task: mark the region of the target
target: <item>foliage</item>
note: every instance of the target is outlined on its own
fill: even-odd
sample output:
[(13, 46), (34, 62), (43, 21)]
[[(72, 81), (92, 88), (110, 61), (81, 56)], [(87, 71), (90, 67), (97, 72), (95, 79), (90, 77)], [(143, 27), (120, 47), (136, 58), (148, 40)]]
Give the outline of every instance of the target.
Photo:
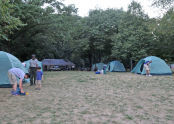
[(173, 36), (174, 32), (174, 13), (173, 9), (172, 9), (168, 11), (160, 21), (159, 20), (155, 28), (154, 33), (156, 40), (156, 48), (158, 48), (154, 51), (153, 52), (157, 54), (159, 56), (160, 56), (168, 61), (173, 61), (174, 59), (174, 49), (173, 51), (174, 45), (174, 34)]
[(153, 5), (155, 5), (159, 7), (166, 8), (166, 9), (169, 8), (173, 8), (174, 2), (174, 0), (154, 0), (153, 3)]
[(128, 11), (124, 11), (121, 9), (109, 9), (105, 10), (97, 9), (89, 12), (89, 16), (81, 18), (77, 14), (77, 8), (73, 5), (65, 6), (62, 2), (55, 0), (11, 0), (13, 1), (5, 0), (0, 0), (0, 50), (9, 52), (15, 55), (23, 61), (29, 59), (32, 53), (37, 54), (38, 59), (51, 58), (62, 58), (71, 60), (79, 67), (91, 67), (93, 63), (102, 62), (107, 63), (112, 60), (120, 60), (129, 68), (131, 59), (135, 63), (141, 58), (152, 55), (160, 57), (168, 61), (174, 61), (173, 39), (174, 29), (174, 12), (172, 8), (160, 19), (151, 19), (145, 14), (140, 4), (134, 1), (128, 6)]
[(136, 61), (137, 61), (143, 57), (150, 55), (150, 51), (153, 37), (151, 32), (148, 28), (147, 23), (148, 16), (145, 15), (141, 9), (141, 6), (133, 1), (129, 7), (128, 12), (124, 17), (120, 24), (119, 30), (120, 29), (119, 33), (115, 35), (113, 35), (112, 40), (114, 41), (113, 44), (112, 54), (113, 58), (118, 59), (116, 60), (121, 60), (127, 63), (130, 59)]
[(9, 0), (0, 0), (0, 39), (9, 40), (8, 37), (9, 34), (13, 34), (14, 29), (18, 29), (17, 30), (22, 26), (23, 26), (23, 24), (20, 20), (20, 19), (15, 17), (10, 14), (12, 14), (14, 5), (12, 3), (11, 4)]

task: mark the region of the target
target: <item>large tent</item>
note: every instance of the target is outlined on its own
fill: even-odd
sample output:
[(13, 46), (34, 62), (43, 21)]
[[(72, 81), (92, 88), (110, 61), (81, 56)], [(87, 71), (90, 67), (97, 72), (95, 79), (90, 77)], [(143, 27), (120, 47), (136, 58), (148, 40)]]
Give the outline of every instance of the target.
[(123, 64), (119, 61), (113, 61), (109, 63), (106, 70), (112, 72), (125, 72), (126, 70)]
[(142, 74), (146, 74), (144, 67), (144, 63), (147, 61), (152, 61), (152, 63), (150, 65), (150, 74), (153, 75), (171, 75), (172, 73), (171, 69), (170, 68), (166, 63), (165, 61), (157, 57), (153, 56), (148, 56), (150, 57), (147, 57), (143, 59), (140, 60), (131, 72), (133, 73)]
[(18, 68), (22, 69), (26, 74), (28, 72), (22, 64), (20, 60), (14, 56), (6, 52), (0, 51), (0, 87), (11, 87), (11, 85), (8, 78), (8, 70), (12, 68)]
[(93, 64), (92, 67), (92, 71), (96, 70), (94, 69), (97, 68), (97, 70), (101, 70), (106, 66), (108, 66), (106, 64), (102, 63), (95, 63), (97, 64)]
[[(28, 61), (24, 61), (25, 65), (25, 67), (28, 71), (29, 70), (30, 64), (30, 60), (26, 60)], [(38, 61), (38, 66), (42, 68), (41, 69), (43, 72), (42, 62)]]
[(75, 64), (68, 60), (67, 61), (63, 59), (44, 59), (43, 61), (42, 59), (42, 64), (44, 69), (46, 70), (50, 70), (48, 69), (53, 66), (58, 66), (71, 69), (73, 65), (74, 67), (75, 65)]

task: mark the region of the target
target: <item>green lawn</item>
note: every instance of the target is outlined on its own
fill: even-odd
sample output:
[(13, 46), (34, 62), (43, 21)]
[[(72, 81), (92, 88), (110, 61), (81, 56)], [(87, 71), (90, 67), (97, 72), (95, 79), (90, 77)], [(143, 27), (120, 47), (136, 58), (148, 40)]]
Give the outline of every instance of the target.
[(98, 123), (107, 124), (136, 124), (174, 124), (174, 76), (159, 76), (147, 77), (139, 75), (128, 73), (109, 73), (106, 75), (96, 75), (92, 72), (81, 72), (75, 71), (73, 72), (49, 72), (45, 73), (45, 79), (43, 83), (43, 87), (41, 91), (35, 91), (34, 87), (30, 87), (27, 83), (24, 87), (25, 91), (29, 92), (29, 96), (11, 96), (10, 93), (11, 89), (0, 89), (0, 124), (6, 124), (4, 123), (13, 124), (74, 124), (94, 124)]

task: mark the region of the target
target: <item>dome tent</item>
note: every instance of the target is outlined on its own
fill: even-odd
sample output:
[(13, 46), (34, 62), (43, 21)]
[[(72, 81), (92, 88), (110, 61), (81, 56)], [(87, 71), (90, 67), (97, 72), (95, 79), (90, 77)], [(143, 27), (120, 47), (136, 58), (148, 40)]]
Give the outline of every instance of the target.
[(113, 61), (109, 63), (106, 70), (112, 72), (125, 72), (126, 70), (123, 64), (119, 61)]
[(150, 65), (150, 74), (153, 75), (171, 75), (172, 73), (171, 69), (170, 68), (166, 63), (165, 61), (157, 57), (153, 56), (148, 56), (150, 57), (147, 57), (143, 59), (140, 60), (131, 72), (133, 73), (142, 74), (146, 74), (145, 70), (143, 66), (144, 66), (144, 62), (148, 61), (152, 61), (152, 63)]
[(0, 66), (1, 64), (0, 69), (0, 87), (11, 87), (11, 85), (8, 78), (8, 70), (12, 68), (18, 68), (22, 69), (26, 74), (28, 72), (22, 64), (20, 60), (14, 56), (6, 52), (0, 51)]
[(105, 66), (107, 65), (103, 63), (95, 63), (97, 64), (93, 64), (92, 67), (92, 71), (94, 71), (97, 66), (97, 70), (102, 70), (104, 67)]

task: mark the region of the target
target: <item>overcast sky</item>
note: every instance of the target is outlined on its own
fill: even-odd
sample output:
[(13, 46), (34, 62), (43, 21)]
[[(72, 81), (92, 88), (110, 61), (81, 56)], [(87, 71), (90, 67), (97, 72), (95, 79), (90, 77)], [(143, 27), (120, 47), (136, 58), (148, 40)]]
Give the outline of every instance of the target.
[[(131, 2), (133, 0), (64, 0), (63, 4), (64, 2), (66, 5), (73, 4), (78, 8), (78, 14), (81, 16), (87, 16), (89, 11), (89, 10), (99, 8), (103, 9), (112, 8), (117, 8), (115, 9), (124, 8), (122, 9), (127, 10), (128, 6)], [(151, 17), (158, 17), (162, 15), (162, 11), (159, 9), (151, 6), (153, 0), (134, 0), (140, 3), (142, 5), (143, 9), (147, 15), (148, 14)]]

